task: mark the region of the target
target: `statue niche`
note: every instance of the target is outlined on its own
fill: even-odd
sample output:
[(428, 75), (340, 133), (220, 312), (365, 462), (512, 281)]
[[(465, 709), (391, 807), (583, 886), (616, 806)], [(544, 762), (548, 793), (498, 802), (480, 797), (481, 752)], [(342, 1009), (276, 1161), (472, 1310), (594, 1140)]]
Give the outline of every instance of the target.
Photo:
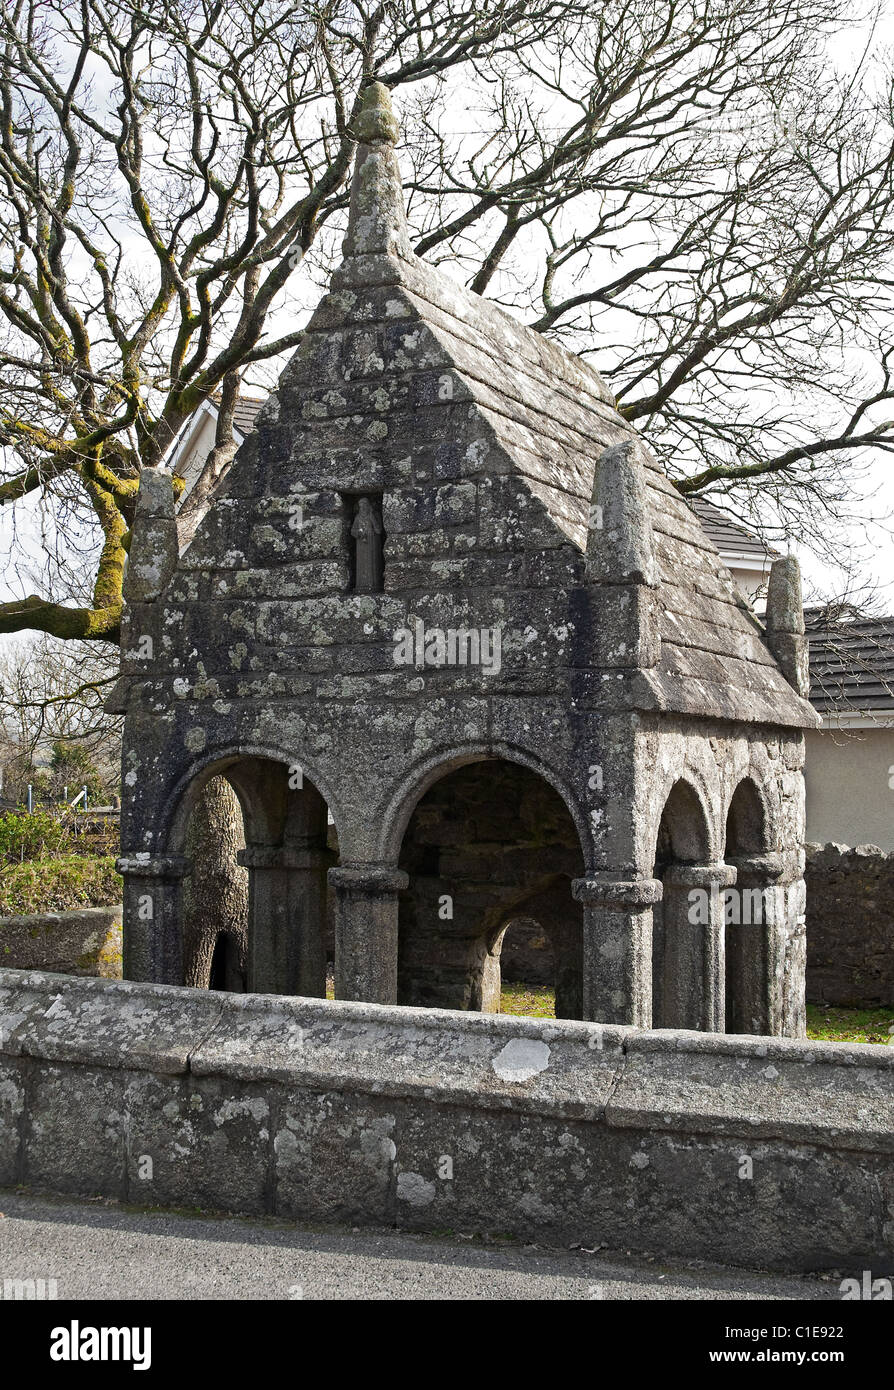
[(381, 499), (368, 496), (360, 496), (356, 500), (350, 534), (353, 541), (353, 587), (355, 592), (366, 593), (382, 592), (384, 585), (384, 533), (381, 515)]

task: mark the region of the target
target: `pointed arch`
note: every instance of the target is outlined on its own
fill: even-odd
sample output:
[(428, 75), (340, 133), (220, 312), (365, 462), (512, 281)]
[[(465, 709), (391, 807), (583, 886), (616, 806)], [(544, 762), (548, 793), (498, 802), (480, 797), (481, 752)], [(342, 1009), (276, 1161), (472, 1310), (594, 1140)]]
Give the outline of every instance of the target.
[(756, 855), (768, 852), (770, 846), (768, 840), (768, 818), (765, 800), (754, 778), (747, 774), (738, 783), (730, 800), (725, 823), (725, 858), (730, 862), (730, 856)]
[(661, 880), (664, 886), (662, 901), (653, 910), (652, 947), (652, 1014), (654, 1027), (696, 1027), (695, 1015), (704, 982), (702, 978), (704, 967), (697, 937), (702, 929), (692, 927), (689, 921), (689, 895), (686, 888), (676, 882), (676, 871), (687, 865), (703, 865), (710, 860), (712, 842), (711, 827), (703, 799), (693, 782), (681, 775), (673, 784), (665, 800), (655, 833), (653, 877)]

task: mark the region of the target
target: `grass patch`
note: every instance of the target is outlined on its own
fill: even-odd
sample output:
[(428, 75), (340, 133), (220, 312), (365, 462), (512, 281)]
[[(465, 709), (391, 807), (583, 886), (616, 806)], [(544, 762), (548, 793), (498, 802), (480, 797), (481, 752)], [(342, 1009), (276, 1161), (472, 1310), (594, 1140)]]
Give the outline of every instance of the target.
[(0, 916), (26, 915), (73, 910), (88, 907), (113, 905), (121, 901), (122, 881), (114, 866), (115, 860), (113, 856), (89, 857), (77, 855), (63, 856), (3, 865), (0, 869)]
[[(865, 1010), (807, 1005), (807, 1036), (812, 1040), (888, 1044), (894, 1028), (894, 1008)], [(501, 1013), (514, 1016), (538, 1018), (553, 1018), (555, 1014), (554, 990), (546, 986), (533, 986), (515, 982), (503, 982), (501, 996)]]
[(894, 1028), (894, 1006), (883, 1009), (864, 1010), (827, 1006), (807, 1005), (807, 1021), (808, 1037), (815, 1040), (888, 1044)]
[(503, 981), (501, 991), (500, 1012), (508, 1015), (537, 1018), (555, 1018), (555, 991), (548, 986), (530, 985), (519, 982), (509, 982)]

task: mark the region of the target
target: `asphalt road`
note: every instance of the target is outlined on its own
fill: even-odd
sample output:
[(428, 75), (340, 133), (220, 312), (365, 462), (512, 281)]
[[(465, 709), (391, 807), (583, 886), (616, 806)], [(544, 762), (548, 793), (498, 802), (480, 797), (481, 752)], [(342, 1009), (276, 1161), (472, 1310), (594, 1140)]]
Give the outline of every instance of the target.
[(58, 1299), (122, 1299), (489, 1300), (666, 1300), (839, 1299), (838, 1281), (788, 1277), (701, 1266), (668, 1265), (596, 1253), (417, 1236), (388, 1230), (298, 1226), (275, 1222), (136, 1212), (110, 1204), (55, 1200), (0, 1190), (0, 1298), (7, 1279), (55, 1279)]

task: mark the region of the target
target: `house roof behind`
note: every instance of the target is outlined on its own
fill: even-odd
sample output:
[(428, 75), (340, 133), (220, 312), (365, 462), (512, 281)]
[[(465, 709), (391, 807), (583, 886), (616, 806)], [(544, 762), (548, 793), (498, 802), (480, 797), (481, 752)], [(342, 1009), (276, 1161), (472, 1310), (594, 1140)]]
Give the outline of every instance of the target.
[(763, 564), (775, 557), (778, 552), (769, 547), (757, 536), (736, 523), (721, 509), (702, 497), (693, 496), (687, 499), (690, 506), (700, 520), (702, 528), (721, 553), (728, 551), (743, 555), (754, 556), (758, 563)]
[(240, 395), (237, 401), (234, 414), (234, 426), (244, 438), (254, 429), (257, 416), (265, 402), (266, 397), (257, 397)]
[(804, 612), (810, 646), (811, 702), (822, 713), (840, 713), (894, 709), (894, 617), (853, 619), (829, 622), (828, 609), (813, 609)]

